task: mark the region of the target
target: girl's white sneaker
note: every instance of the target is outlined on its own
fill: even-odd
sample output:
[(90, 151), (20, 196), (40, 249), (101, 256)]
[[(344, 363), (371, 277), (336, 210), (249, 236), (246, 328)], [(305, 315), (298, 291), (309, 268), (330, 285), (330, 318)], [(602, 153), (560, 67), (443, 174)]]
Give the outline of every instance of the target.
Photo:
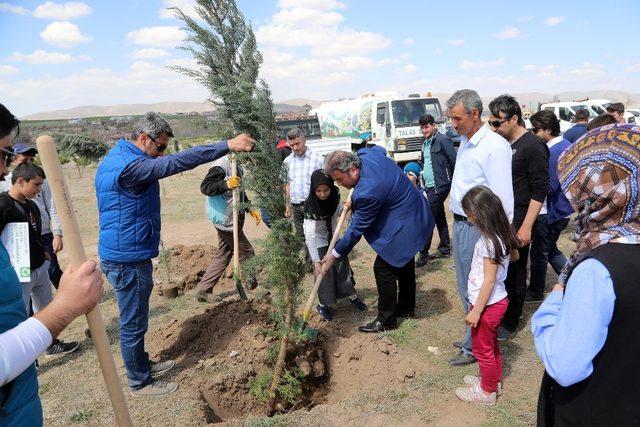
[(487, 396), (482, 390), (479, 385), (472, 385), (468, 387), (461, 387), (456, 389), (455, 392), (456, 396), (461, 400), (470, 403), (484, 405), (488, 406), (492, 406), (496, 404), (496, 393), (494, 392)]
[[(476, 385), (480, 386), (480, 377), (471, 375), (467, 375), (463, 377), (463, 382), (468, 385)], [(502, 383), (500, 380), (497, 384), (497, 396), (503, 395), (502, 394)]]

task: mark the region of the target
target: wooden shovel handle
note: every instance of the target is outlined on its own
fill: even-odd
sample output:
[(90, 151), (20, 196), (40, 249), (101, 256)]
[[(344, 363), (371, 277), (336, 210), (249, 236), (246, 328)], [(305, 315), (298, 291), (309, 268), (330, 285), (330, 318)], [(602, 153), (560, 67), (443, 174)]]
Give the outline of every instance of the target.
[[(65, 241), (65, 250), (68, 251), (71, 266), (76, 269), (87, 260), (83, 245), (70, 194), (68, 190), (53, 138), (44, 134), (36, 139), (37, 148), (53, 197), (61, 223)], [(86, 316), (87, 320), (109, 396), (115, 413), (116, 421), (118, 426), (126, 427), (133, 426), (121, 384), (118, 376), (99, 305), (96, 305)]]

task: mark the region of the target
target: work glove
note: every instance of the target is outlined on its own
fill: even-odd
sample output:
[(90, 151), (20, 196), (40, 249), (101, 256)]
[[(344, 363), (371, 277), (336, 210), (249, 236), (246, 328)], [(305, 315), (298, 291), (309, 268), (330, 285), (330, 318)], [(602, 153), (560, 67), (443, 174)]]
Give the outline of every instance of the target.
[(261, 215), (259, 211), (257, 210), (253, 210), (249, 212), (249, 213), (256, 223), (256, 225), (259, 225), (261, 221)]
[(233, 176), (226, 180), (226, 184), (229, 190), (232, 190), (239, 187), (241, 183), (241, 180), (239, 176)]

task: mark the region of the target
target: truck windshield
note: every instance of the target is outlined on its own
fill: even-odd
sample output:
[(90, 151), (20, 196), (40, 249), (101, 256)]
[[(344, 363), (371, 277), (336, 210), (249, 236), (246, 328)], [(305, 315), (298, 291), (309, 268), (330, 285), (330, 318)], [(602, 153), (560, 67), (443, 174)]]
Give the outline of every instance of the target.
[(431, 114), (434, 118), (436, 122), (442, 122), (442, 111), (438, 100), (433, 98), (425, 99), (415, 98), (417, 99), (411, 99), (392, 101), (393, 120), (396, 127), (400, 127), (419, 126), (418, 121), (420, 117), (426, 114)]

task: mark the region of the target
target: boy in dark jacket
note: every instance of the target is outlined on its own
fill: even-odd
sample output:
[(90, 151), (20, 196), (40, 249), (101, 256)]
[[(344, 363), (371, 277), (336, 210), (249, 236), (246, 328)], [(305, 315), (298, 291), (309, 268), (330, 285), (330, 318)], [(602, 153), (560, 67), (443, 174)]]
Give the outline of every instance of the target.
[[(48, 270), (49, 263), (48, 256), (40, 242), (41, 230), (42, 226), (40, 212), (38, 206), (30, 199), (35, 197), (40, 190), (45, 177), (44, 171), (36, 165), (24, 163), (17, 165), (12, 174), (12, 186), (9, 191), (0, 194), (0, 232), (2, 232), (9, 223), (22, 223), (26, 222), (29, 226), (29, 242), (31, 277), (29, 282), (22, 282), (23, 300), (28, 313), (32, 307), (35, 314), (53, 300)], [(77, 342), (64, 343), (57, 339), (47, 350), (47, 355), (54, 355), (70, 353), (78, 349), (79, 345)]]
[(416, 267), (422, 267), (431, 259), (451, 256), (451, 247), (447, 221), (445, 216), (444, 203), (449, 193), (456, 160), (456, 154), (451, 138), (438, 132), (433, 115), (427, 114), (419, 118), (420, 129), (423, 136), (422, 162), (423, 160), (422, 179), (424, 186), (424, 191), (429, 202), (430, 208), (433, 215), (440, 239), (436, 254), (429, 255), (433, 234), (430, 235), (416, 262)]
[[(217, 283), (231, 261), (234, 251), (233, 226), (233, 212), (232, 191), (240, 186), (242, 173), (241, 168), (238, 168), (237, 175), (232, 175), (230, 156), (225, 156), (213, 162), (212, 166), (203, 180), (200, 187), (202, 193), (206, 196), (214, 196), (223, 195), (226, 203), (223, 214), (224, 219), (217, 223), (213, 223), (218, 235), (218, 246), (208, 267), (193, 293), (197, 300), (201, 302), (208, 302), (207, 294)], [(240, 262), (255, 255), (254, 249), (244, 234), (243, 229), (245, 212), (241, 210), (238, 215), (239, 229), (239, 256)], [(259, 210), (247, 210), (259, 226), (261, 218)], [(246, 195), (241, 191), (239, 203), (248, 203)], [(254, 289), (256, 284), (251, 282), (249, 288)]]

